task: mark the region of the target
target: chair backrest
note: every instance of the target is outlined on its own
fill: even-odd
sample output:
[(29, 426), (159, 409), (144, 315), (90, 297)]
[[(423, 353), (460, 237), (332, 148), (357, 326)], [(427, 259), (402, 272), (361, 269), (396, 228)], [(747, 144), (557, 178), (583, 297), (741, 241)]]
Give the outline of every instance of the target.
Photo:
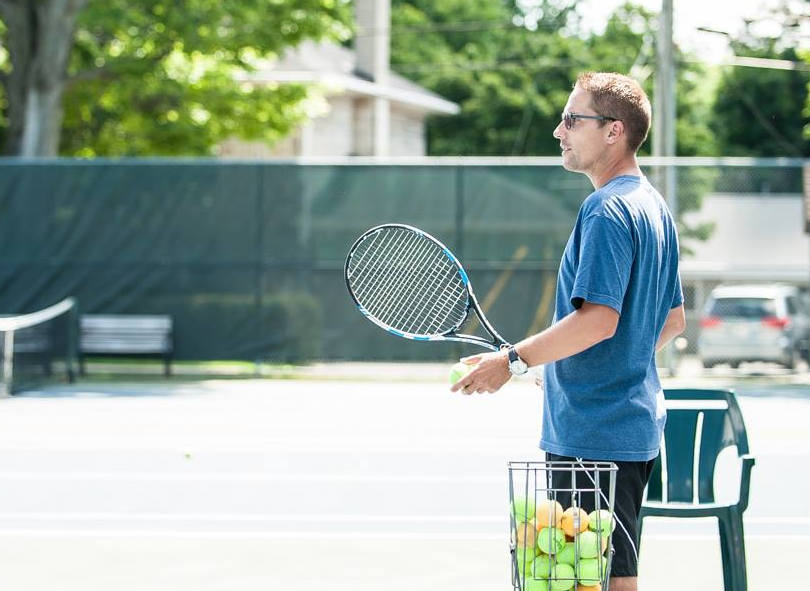
[(724, 448), (736, 445), (738, 456), (749, 453), (747, 436), (742, 415), (733, 390), (671, 389), (665, 391), (667, 407), (667, 419), (661, 453), (654, 467), (647, 491), (647, 500), (669, 502), (710, 503), (715, 501), (713, 482), (717, 457)]

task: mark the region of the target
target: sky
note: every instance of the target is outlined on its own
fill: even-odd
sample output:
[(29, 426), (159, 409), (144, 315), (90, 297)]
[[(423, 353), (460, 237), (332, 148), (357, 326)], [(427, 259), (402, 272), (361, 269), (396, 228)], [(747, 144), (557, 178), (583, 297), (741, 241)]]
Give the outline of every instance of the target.
[[(736, 34), (742, 29), (744, 19), (762, 16), (767, 6), (773, 5), (775, 0), (673, 0), (673, 35), (675, 43), (684, 50), (698, 54), (708, 61), (718, 62), (731, 55), (728, 49), (727, 39), (721, 35), (702, 32), (696, 28), (704, 27)], [(623, 4), (625, 0), (582, 0), (578, 11), (586, 17), (586, 23), (597, 32), (617, 7)], [(654, 12), (660, 12), (662, 0), (633, 0)], [(765, 34), (779, 34), (768, 28), (768, 23), (761, 23), (758, 32)]]

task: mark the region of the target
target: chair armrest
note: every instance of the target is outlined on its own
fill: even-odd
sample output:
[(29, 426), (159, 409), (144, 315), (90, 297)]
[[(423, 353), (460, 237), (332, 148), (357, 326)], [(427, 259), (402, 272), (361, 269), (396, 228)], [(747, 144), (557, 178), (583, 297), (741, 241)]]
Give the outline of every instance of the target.
[(741, 513), (745, 511), (747, 507), (749, 499), (750, 479), (751, 470), (755, 463), (755, 458), (748, 453), (738, 457), (742, 462), (741, 476), (740, 481), (740, 491), (738, 505)]

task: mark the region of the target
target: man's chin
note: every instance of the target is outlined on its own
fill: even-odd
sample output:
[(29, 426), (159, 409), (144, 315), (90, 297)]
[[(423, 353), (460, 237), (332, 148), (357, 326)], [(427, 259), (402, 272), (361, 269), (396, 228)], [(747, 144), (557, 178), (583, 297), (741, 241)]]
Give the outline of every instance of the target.
[(576, 166), (576, 162), (572, 159), (567, 154), (563, 154), (563, 160), (562, 164), (564, 168), (569, 171), (576, 172), (578, 171), (578, 167)]

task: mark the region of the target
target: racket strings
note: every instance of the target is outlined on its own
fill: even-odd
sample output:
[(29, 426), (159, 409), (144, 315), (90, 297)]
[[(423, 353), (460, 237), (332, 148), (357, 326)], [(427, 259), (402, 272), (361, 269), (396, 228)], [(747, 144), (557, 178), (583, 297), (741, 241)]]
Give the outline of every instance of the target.
[[(372, 258), (379, 256), (392, 257), (401, 264), (390, 266), (387, 274), (381, 277), (391, 287), (399, 287), (395, 290), (378, 290), (375, 298), (368, 300), (368, 311), (391, 326), (415, 334), (436, 334), (446, 324), (447, 312), (453, 309), (452, 304), (443, 299), (442, 295), (447, 295), (447, 289), (442, 290), (439, 281), (452, 278), (440, 272), (440, 266), (446, 266), (448, 262), (441, 249), (432, 242), (412, 232), (398, 230), (387, 245), (378, 245)], [(374, 281), (366, 281), (367, 290), (379, 287)], [(451, 324), (443, 330), (453, 327), (462, 317), (450, 318)], [(457, 267), (450, 265), (452, 273), (457, 276)], [(455, 293), (467, 299), (463, 289)]]
[(416, 235), (396, 236), (392, 235), (386, 244), (384, 235), (378, 243), (368, 258), (369, 262), (367, 267), (360, 269), (356, 267), (355, 271), (360, 277), (357, 286), (356, 292), (358, 299), (367, 297), (365, 306), (368, 311), (372, 311), (381, 318), (390, 316), (393, 306), (397, 305), (397, 300), (390, 297), (390, 290), (381, 289), (381, 286), (392, 286), (402, 284), (403, 277), (408, 270), (405, 265), (391, 264), (385, 261), (391, 258), (395, 258), (399, 260), (414, 260), (421, 245)]
[(409, 319), (417, 322), (421, 315), (422, 321), (413, 332), (420, 333), (428, 331), (433, 327), (428, 322), (438, 318), (450, 318), (455, 326), (465, 317), (463, 313), (459, 316), (454, 315), (456, 308), (454, 304), (461, 298), (466, 298), (466, 289), (451, 280), (457, 276), (457, 267), (446, 260), (440, 261), (441, 266), (437, 265), (434, 274), (428, 279), (433, 282), (431, 286), (435, 289), (436, 296), (432, 302), (425, 300), (421, 309), (413, 313)]
[(413, 334), (440, 334), (455, 328), (467, 315), (467, 289), (460, 276), (456, 265), (438, 244), (420, 234), (402, 228), (386, 228), (371, 235), (355, 249), (348, 266), (348, 279), (357, 300), (369, 314), (394, 329)]

